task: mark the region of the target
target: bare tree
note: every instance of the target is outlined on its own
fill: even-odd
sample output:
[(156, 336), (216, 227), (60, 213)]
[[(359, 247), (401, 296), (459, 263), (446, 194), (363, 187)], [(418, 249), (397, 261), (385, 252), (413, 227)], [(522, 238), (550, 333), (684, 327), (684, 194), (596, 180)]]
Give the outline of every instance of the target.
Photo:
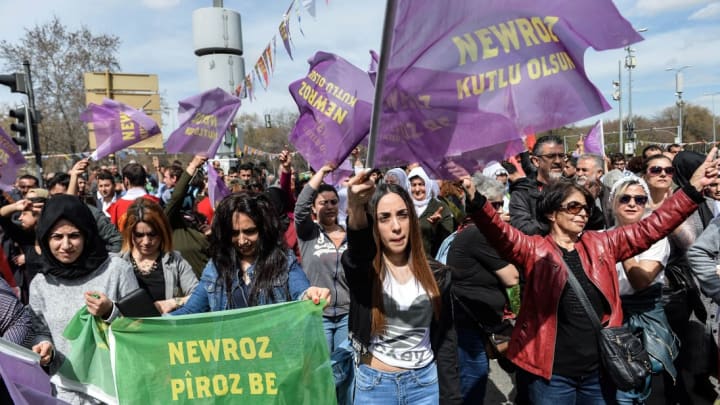
[(16, 44), (4, 40), (0, 41), (0, 58), (4, 61), (6, 69), (21, 72), (23, 59), (31, 62), (36, 105), (43, 118), (39, 131), (42, 153), (76, 153), (88, 150), (88, 137), (86, 128), (78, 117), (85, 107), (83, 76), (84, 72), (101, 71), (118, 71), (120, 67), (115, 55), (120, 44), (120, 39), (112, 35), (96, 35), (83, 25), (79, 30), (72, 31), (62, 24), (57, 17), (53, 17), (49, 22), (29, 28), (25, 28), (25, 35)]

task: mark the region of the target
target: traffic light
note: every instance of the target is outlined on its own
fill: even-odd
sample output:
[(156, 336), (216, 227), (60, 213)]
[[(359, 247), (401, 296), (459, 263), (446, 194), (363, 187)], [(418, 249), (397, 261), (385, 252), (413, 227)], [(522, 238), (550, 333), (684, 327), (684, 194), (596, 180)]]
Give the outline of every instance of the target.
[(26, 104), (22, 107), (10, 110), (9, 116), (15, 118), (18, 122), (11, 124), (10, 129), (16, 133), (16, 136), (13, 136), (13, 140), (19, 147), (22, 152), (32, 152), (32, 115)]
[(22, 73), (15, 73), (7, 75), (0, 75), (0, 84), (10, 87), (12, 93), (20, 93), (27, 94), (26, 76)]

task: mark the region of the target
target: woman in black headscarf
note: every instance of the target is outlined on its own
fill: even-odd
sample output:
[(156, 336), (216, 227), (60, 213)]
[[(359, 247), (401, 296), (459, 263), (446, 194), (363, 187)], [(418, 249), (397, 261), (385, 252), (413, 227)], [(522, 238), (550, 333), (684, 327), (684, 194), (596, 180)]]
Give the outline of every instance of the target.
[[(86, 305), (90, 314), (101, 317), (105, 322), (110, 322), (120, 314), (113, 302), (138, 288), (138, 284), (129, 263), (115, 256), (109, 256), (100, 237), (91, 212), (77, 197), (68, 195), (57, 195), (47, 201), (40, 217), (37, 229), (37, 236), (41, 251), (41, 266), (30, 286), (29, 304), (41, 321), (49, 327), (55, 346), (55, 353), (40, 353), (52, 358), (50, 365), (51, 372), (55, 371), (62, 365), (71, 345), (63, 336), (64, 329), (79, 309)], [(61, 380), (57, 387), (58, 397), (73, 404), (95, 402), (85, 394), (75, 392)]]

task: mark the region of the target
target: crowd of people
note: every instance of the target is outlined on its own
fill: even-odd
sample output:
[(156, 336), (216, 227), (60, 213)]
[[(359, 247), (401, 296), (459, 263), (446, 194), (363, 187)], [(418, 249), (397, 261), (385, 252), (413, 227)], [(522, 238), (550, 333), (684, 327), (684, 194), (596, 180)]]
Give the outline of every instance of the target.
[[(93, 165), (80, 159), (67, 173), (52, 173), (41, 181), (30, 173), (18, 176), (13, 191), (3, 194), (0, 209), (3, 248), (0, 252), (0, 335), (37, 352), (48, 374), (58, 372), (71, 348), (62, 331), (81, 307), (108, 324), (123, 314), (117, 301), (139, 291), (150, 298), (158, 314), (169, 316), (226, 310), (300, 300), (323, 304), (323, 329), (330, 355), (338, 403), (481, 404), (486, 398), (491, 359), (496, 358), (513, 377), (515, 402), (536, 404), (645, 403), (651, 394), (651, 377), (641, 386), (625, 391), (618, 389), (604, 371), (598, 341), (600, 328), (626, 325), (641, 338), (651, 359), (652, 373), (662, 377), (662, 395), (668, 404), (689, 404), (697, 397), (712, 403), (716, 396), (710, 377), (717, 375), (717, 322), (720, 279), (716, 259), (720, 253), (720, 184), (715, 148), (706, 155), (681, 150), (679, 145), (647, 147), (639, 157), (567, 153), (561, 137), (543, 136), (524, 153), (502, 162), (491, 162), (475, 173), (461, 173), (455, 180), (432, 180), (418, 164), (384, 170), (364, 169), (358, 159), (356, 174), (334, 185), (325, 182), (336, 167), (330, 163), (309, 174), (295, 172), (289, 150), (279, 154), (276, 176), (265, 166), (245, 162), (226, 170), (211, 162), (232, 193), (214, 204), (209, 196), (204, 156), (196, 156), (186, 165), (153, 159), (151, 169), (133, 161), (120, 168)], [(62, 378), (54, 380), (58, 397), (72, 404), (98, 402)], [(587, 318), (593, 312), (601, 322), (598, 326)], [(586, 312), (581, 301), (586, 296), (591, 309)], [(572, 277), (582, 291), (569, 286)]]

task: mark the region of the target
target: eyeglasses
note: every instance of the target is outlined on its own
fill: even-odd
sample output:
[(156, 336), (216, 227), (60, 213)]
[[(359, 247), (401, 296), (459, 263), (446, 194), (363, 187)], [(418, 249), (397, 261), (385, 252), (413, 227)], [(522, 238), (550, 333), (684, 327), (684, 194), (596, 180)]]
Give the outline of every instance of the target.
[(153, 239), (157, 237), (158, 236), (157, 232), (148, 232), (144, 233), (133, 231), (132, 233), (134, 238), (139, 239), (141, 239), (147, 236), (148, 238)]
[(674, 174), (675, 170), (674, 168), (670, 166), (671, 167), (652, 166), (647, 169), (647, 173), (651, 175), (652, 176), (659, 176), (663, 171), (667, 176), (671, 176)]
[(329, 205), (334, 206), (338, 204), (338, 199), (329, 199), (331, 200), (318, 201), (318, 204), (322, 205), (320, 206), (325, 206)]
[(502, 201), (497, 201), (495, 202), (490, 202), (490, 203), (495, 210), (499, 210), (500, 209), (504, 206), (504, 202)]
[(625, 195), (620, 196), (618, 200), (619, 203), (625, 205), (625, 204), (629, 204), (631, 200), (634, 200), (637, 205), (641, 206), (645, 206), (648, 201), (648, 197), (643, 195), (629, 195), (625, 194)]
[(586, 214), (590, 216), (592, 212), (592, 208), (585, 204), (576, 201), (572, 201), (563, 206), (560, 207), (560, 210), (564, 211), (572, 215), (578, 215), (581, 211), (585, 210)]
[(558, 160), (558, 159), (563, 160), (563, 161), (567, 159), (567, 155), (564, 153), (550, 153), (552, 154), (536, 155), (537, 157), (541, 157), (551, 161)]

